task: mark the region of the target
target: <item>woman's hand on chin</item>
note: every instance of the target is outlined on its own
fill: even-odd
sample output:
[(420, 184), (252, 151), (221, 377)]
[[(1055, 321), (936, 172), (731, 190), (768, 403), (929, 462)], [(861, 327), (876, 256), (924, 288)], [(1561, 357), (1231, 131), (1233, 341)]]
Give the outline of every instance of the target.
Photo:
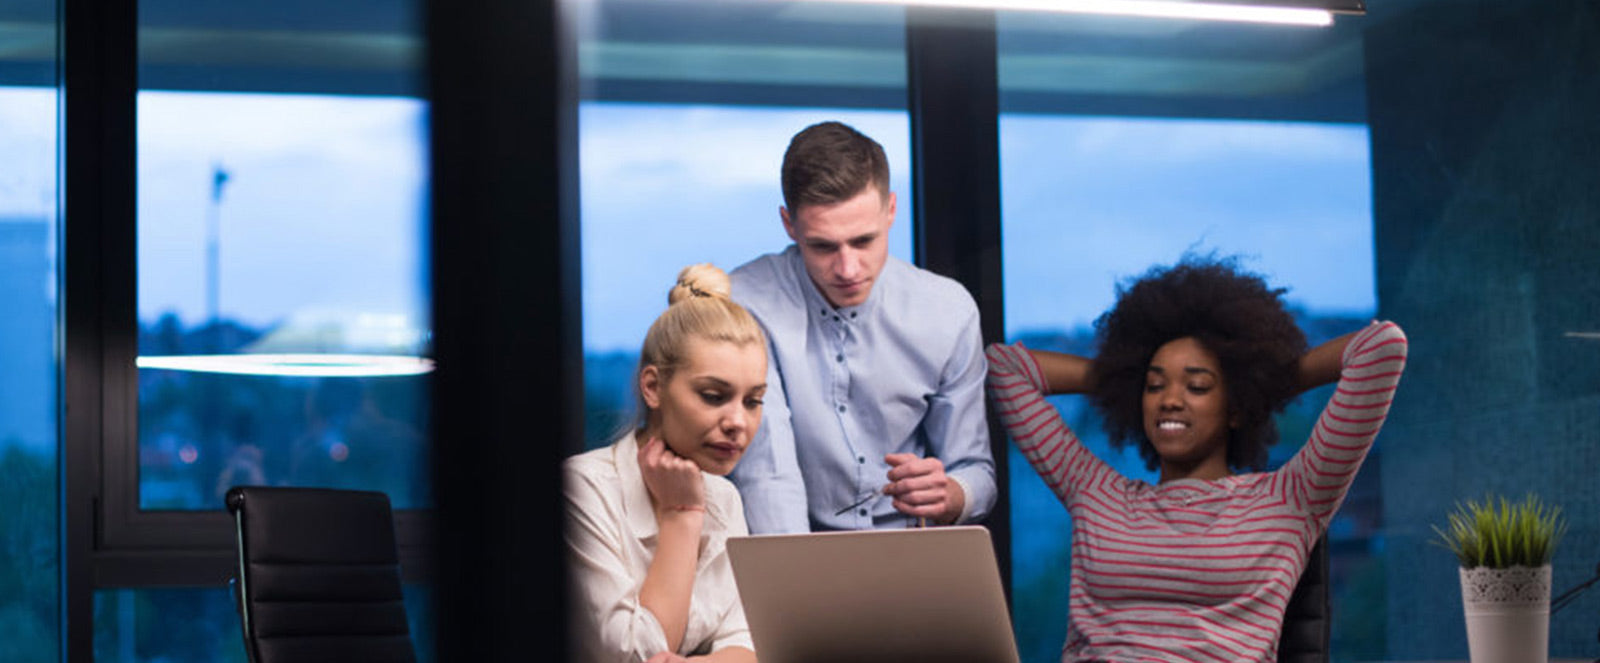
[(683, 512), (704, 512), (705, 490), (700, 468), (692, 461), (678, 455), (669, 448), (660, 437), (652, 437), (647, 443), (639, 448), (638, 463), (644, 483), (653, 499), (657, 517)]

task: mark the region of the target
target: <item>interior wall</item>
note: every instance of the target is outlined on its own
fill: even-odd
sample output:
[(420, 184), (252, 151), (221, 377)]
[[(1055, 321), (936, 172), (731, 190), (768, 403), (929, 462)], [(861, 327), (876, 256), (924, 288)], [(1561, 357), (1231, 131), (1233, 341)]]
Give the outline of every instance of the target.
[[(1589, 0), (1454, 1), (1374, 4), (1374, 22), (1365, 39), (1373, 167), (1375, 234), (1380, 315), (1401, 322), (1411, 341), (1409, 364), (1384, 434), (1383, 494), (1388, 553), (1388, 639), (1391, 659), (1467, 656), (1456, 566), (1448, 551), (1428, 543), (1449, 502), (1494, 491), (1515, 497), (1532, 490), (1565, 508), (1572, 529), (1555, 554), (1555, 592), (1589, 578), (1600, 554), (1600, 340), (1568, 334), (1600, 331), (1600, 47), (1600, 5)], [(1552, 656), (1593, 656), (1600, 617), (1600, 592), (1593, 592), (1552, 619)]]

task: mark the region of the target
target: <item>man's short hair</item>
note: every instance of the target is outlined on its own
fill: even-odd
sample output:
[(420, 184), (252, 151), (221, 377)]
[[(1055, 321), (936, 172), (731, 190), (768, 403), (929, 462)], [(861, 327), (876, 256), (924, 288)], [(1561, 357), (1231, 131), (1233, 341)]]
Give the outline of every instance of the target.
[(861, 193), (869, 185), (874, 186), (881, 196), (887, 197), (889, 185), (888, 161), (880, 144), (849, 126), (834, 120), (809, 126), (795, 135), (786, 150), (781, 169), (781, 183), (785, 206), (793, 216), (803, 206), (833, 204), (847, 200)]

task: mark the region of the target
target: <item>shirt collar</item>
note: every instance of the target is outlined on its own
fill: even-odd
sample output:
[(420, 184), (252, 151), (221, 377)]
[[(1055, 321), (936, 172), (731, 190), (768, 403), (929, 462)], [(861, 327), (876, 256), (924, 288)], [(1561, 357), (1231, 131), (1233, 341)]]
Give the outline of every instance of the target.
[[(637, 457), (639, 447), (637, 433), (633, 432), (626, 435), (612, 446), (613, 459), (621, 484), (623, 503), (630, 530), (640, 540), (652, 539), (658, 534), (658, 528), (653, 505), (639, 469)], [(707, 519), (702, 529), (702, 539), (706, 538), (710, 531), (726, 529), (726, 515), (722, 513), (721, 507), (710, 497), (708, 484), (706, 509)]]
[(882, 298), (882, 292), (891, 269), (892, 257), (886, 257), (885, 265), (873, 283), (866, 301), (853, 307), (834, 308), (827, 300), (810, 277), (797, 245), (791, 244), (786, 251), (794, 277), (799, 284), (808, 310), (808, 317), (821, 320), (833, 319), (837, 316), (838, 321), (847, 323), (864, 322), (871, 314)]

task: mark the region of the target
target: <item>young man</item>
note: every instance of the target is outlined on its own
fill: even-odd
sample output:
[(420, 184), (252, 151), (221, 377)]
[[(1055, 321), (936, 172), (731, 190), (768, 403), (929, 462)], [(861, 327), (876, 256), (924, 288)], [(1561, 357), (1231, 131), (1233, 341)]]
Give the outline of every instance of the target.
[(889, 189), (887, 159), (878, 143), (842, 123), (827, 122), (807, 127), (793, 138), (784, 157), (781, 175), (784, 203), (779, 215), (793, 244), (782, 252), (759, 257), (732, 272), (733, 297), (761, 321), (770, 342), (768, 388), (762, 425), (731, 478), (739, 486), (751, 533), (906, 527), (921, 523), (968, 523), (985, 517), (997, 497), (983, 401), (984, 361), (976, 304), (960, 284), (887, 255), (888, 232), (895, 218), (896, 197)]

